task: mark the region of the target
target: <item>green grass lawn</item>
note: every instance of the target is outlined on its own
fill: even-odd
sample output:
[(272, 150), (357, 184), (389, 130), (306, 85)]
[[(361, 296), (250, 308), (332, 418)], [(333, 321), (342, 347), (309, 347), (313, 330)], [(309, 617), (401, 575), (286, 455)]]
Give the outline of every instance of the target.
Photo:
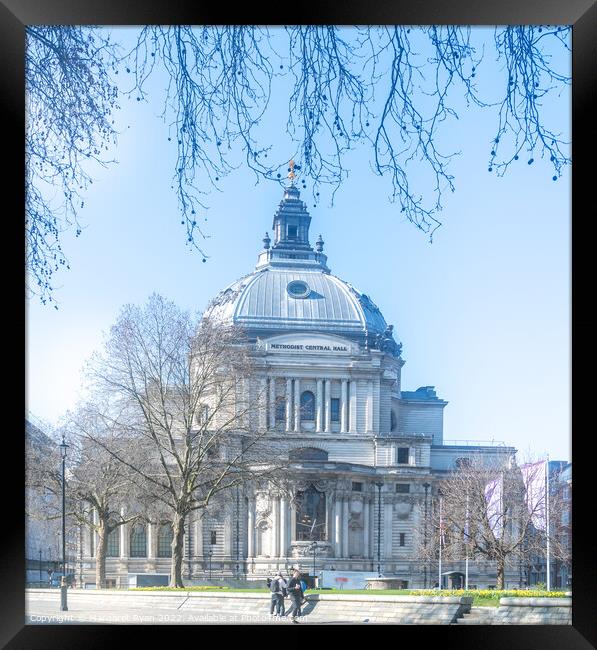
[[(308, 589), (305, 595), (316, 594), (395, 595), (457, 596), (473, 596), (473, 606), (499, 607), (499, 599), (503, 597), (565, 597), (565, 592), (538, 590), (520, 590), (514, 591), (506, 590), (502, 591), (494, 590), (406, 590), (374, 590)], [(224, 586), (190, 586), (181, 588), (161, 587), (147, 587), (130, 589), (134, 591), (152, 591), (219, 592), (270, 593), (267, 588), (244, 589)]]

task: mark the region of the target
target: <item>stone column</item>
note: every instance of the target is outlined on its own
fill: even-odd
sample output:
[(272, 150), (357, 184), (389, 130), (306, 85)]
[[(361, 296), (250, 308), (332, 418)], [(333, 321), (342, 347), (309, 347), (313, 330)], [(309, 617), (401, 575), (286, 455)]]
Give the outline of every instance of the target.
[(342, 513), (342, 500), (340, 496), (336, 496), (334, 507), (334, 553), (337, 558), (341, 557), (342, 552), (341, 543), (341, 539), (342, 519), (341, 521)]
[(278, 511), (279, 503), (279, 498), (276, 496), (272, 496), (271, 504), (272, 506), (272, 511), (271, 548), (271, 553), (272, 557), (279, 557), (279, 515)]
[(300, 379), (295, 378), (294, 383), (294, 431), (299, 432), (301, 429), (300, 396)]
[(331, 429), (331, 380), (327, 379), (325, 381), (325, 431), (330, 433)]
[[(129, 546), (128, 542), (129, 538), (129, 524), (123, 524), (120, 528), (120, 559), (127, 559)], [(124, 508), (121, 508), (121, 517), (124, 518), (125, 514)]]
[(316, 400), (316, 432), (321, 432), (323, 429), (323, 379), (317, 379)]
[(195, 557), (203, 557), (203, 522), (200, 516), (195, 520), (195, 535), (194, 533), (195, 540), (195, 544), (194, 553)]
[(347, 380), (342, 378), (341, 385), (340, 415), (340, 433), (346, 433), (348, 430), (347, 424), (348, 416)]
[(224, 519), (224, 545), (223, 554), (230, 558), (234, 557), (234, 543), (235, 529), (234, 524), (233, 511), (230, 506), (226, 511)]
[[(89, 551), (90, 551), (89, 555), (97, 558), (97, 534), (93, 526), (90, 530), (90, 546)], [(93, 524), (97, 524), (97, 511), (93, 508), (92, 516), (92, 520)], [(90, 552), (93, 547), (93, 553)]]
[(294, 502), (292, 502), (290, 510), (290, 528), (291, 542), (296, 540), (296, 506)]
[(275, 388), (276, 386), (276, 381), (275, 377), (270, 377), (269, 382), (269, 429), (274, 430), (276, 425), (275, 416), (276, 394)]
[(288, 432), (292, 430), (292, 379), (288, 378), (286, 381), (286, 419), (285, 430)]
[(373, 416), (372, 429), (378, 432), (381, 425), (380, 414), (381, 390), (381, 382), (378, 376), (373, 383)]
[(367, 392), (366, 415), (366, 431), (370, 433), (373, 429), (373, 381), (368, 379), (367, 384)]
[(353, 433), (357, 433), (357, 407), (356, 388), (357, 386), (356, 381), (352, 380), (349, 383), (349, 409), (350, 413), (349, 418), (349, 432)]
[(267, 377), (262, 377), (260, 383), (260, 393), (258, 401), (259, 407), (259, 427), (262, 431), (267, 429), (268, 410), (267, 407), (267, 391), (268, 387), (267, 384), (268, 382)]
[(369, 559), (370, 555), (369, 547), (370, 549), (370, 514), (369, 501), (366, 497), (364, 501), (363, 512), (364, 534), (364, 557)]
[(325, 539), (328, 543), (333, 541), (333, 530), (334, 526), (333, 513), (333, 500), (332, 495), (328, 490), (325, 494), (326, 502), (326, 516)]
[(253, 498), (249, 498), (248, 503), (248, 531), (247, 550), (248, 548), (247, 556), (250, 558), (254, 557), (255, 525), (255, 501)]
[(342, 533), (342, 557), (348, 557), (348, 553), (349, 531), (348, 527), (349, 517), (349, 499), (347, 496), (343, 501)]
[(391, 502), (385, 504), (383, 514), (384, 538), (384, 550), (383, 557), (389, 560), (392, 556), (392, 534), (393, 512), (393, 505)]
[(287, 522), (288, 518), (287, 513), (287, 502), (286, 498), (282, 496), (279, 501), (280, 514), (279, 521), (279, 557), (287, 557)]
[(159, 524), (153, 524), (149, 522), (147, 524), (147, 559), (150, 560), (155, 559), (157, 554), (156, 550), (157, 542), (157, 536)]

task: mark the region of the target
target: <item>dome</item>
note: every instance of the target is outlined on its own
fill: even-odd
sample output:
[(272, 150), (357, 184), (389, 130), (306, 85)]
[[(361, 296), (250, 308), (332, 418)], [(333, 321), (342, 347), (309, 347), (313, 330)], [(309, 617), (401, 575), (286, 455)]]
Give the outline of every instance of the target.
[(242, 327), (251, 339), (293, 332), (316, 332), (346, 337), (370, 347), (378, 347), (399, 356), (401, 346), (394, 341), (392, 327), (387, 324), (379, 309), (368, 296), (330, 272), (323, 250), (324, 242), (320, 235), (316, 243), (316, 251), (309, 245), (308, 234), (311, 219), (297, 189), (293, 185), (286, 189), (273, 223), (274, 243), (270, 248), (271, 240), (267, 232), (263, 240), (265, 249), (260, 253), (255, 270), (227, 287), (208, 306), (204, 316), (221, 319)]
[(350, 337), (364, 340), (365, 335), (382, 335), (388, 327), (383, 316), (375, 304), (365, 295), (346, 282), (331, 274), (320, 270), (266, 267), (246, 276), (229, 286), (212, 301), (205, 315), (227, 320), (244, 328), (247, 332), (262, 336), (265, 332), (278, 333), (289, 331), (312, 331)]

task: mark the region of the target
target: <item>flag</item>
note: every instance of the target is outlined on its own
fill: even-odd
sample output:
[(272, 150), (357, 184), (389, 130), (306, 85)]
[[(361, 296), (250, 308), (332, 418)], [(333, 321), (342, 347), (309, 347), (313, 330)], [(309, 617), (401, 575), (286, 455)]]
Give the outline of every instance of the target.
[(529, 512), (531, 516), (531, 521), (534, 527), (538, 530), (546, 530), (546, 475), (547, 461), (535, 462), (521, 466), (522, 477), (525, 489), (525, 501)]
[(502, 474), (499, 477), (487, 483), (484, 490), (487, 510), (487, 518), (491, 529), (496, 539), (498, 539), (502, 536), (503, 528), (502, 505), (503, 481)]
[(465, 514), (464, 537), (464, 543), (466, 544), (468, 543), (470, 538), (469, 531), (469, 496), (467, 493), (466, 498), (466, 509)]

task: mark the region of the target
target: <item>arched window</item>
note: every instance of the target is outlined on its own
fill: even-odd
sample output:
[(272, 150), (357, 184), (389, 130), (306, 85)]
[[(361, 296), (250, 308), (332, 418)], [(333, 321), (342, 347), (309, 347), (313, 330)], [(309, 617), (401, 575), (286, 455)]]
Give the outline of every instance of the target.
[(157, 556), (160, 558), (167, 558), (172, 556), (172, 549), (171, 545), (174, 537), (171, 523), (165, 523), (159, 527), (157, 540), (158, 544), (157, 551)]
[(328, 454), (325, 450), (307, 447), (308, 448), (302, 448), (291, 450), (289, 453), (289, 461), (328, 461)]
[(106, 557), (119, 557), (120, 553), (120, 546), (119, 542), (120, 538), (120, 529), (121, 528), (117, 527), (110, 532), (107, 538), (106, 551)]
[(302, 492), (298, 492), (296, 496), (296, 539), (299, 541), (321, 541), (326, 540), (326, 495), (311, 485), (308, 489)]
[(304, 391), (301, 396), (300, 400), (301, 412), (301, 420), (312, 421), (315, 419), (315, 397), (312, 391)]
[(136, 524), (131, 528), (130, 539), (130, 557), (140, 557), (142, 558), (147, 557), (147, 541), (146, 528), (144, 524)]

